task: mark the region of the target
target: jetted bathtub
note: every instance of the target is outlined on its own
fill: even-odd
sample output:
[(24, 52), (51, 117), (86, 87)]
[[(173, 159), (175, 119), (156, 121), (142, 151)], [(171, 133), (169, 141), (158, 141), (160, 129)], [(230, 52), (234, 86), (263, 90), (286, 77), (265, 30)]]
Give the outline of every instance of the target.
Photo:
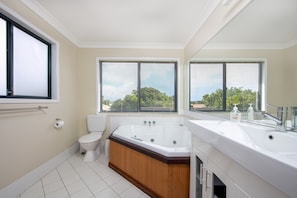
[(191, 141), (191, 134), (187, 127), (178, 125), (175, 126), (171, 125), (122, 125), (115, 130), (110, 136), (110, 157), (109, 166), (152, 197), (177, 198), (189, 198), (190, 167)]

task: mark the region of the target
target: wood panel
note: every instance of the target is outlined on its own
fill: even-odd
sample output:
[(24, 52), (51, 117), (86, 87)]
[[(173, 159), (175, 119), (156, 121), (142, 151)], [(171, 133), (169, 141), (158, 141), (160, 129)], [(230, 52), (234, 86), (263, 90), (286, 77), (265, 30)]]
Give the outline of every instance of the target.
[(167, 164), (160, 161), (152, 158), (139, 152), (111, 140), (110, 143), (110, 167), (114, 169), (128, 179), (133, 183), (142, 189), (147, 193), (153, 197), (176, 198), (189, 198), (189, 188), (190, 168), (189, 164)]

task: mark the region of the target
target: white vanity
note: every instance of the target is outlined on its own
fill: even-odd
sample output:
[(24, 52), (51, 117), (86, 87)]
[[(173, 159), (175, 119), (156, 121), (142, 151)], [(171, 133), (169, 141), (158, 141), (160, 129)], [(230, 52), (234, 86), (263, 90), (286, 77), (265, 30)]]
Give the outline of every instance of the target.
[(297, 197), (297, 134), (292, 132), (277, 132), (272, 128), (246, 123), (236, 123), (228, 121), (202, 120), (191, 120), (187, 124), (192, 134), (191, 178), (191, 187), (190, 191), (191, 198), (226, 198), (246, 198), (250, 197), (257, 198), (280, 198)]

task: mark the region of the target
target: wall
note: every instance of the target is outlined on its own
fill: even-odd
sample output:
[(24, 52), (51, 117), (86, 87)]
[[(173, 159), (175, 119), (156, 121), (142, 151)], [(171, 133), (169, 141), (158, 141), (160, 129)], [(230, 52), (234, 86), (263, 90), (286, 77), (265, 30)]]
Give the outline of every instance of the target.
[[(79, 82), (78, 88), (81, 95), (80, 102), (79, 132), (80, 135), (87, 133), (86, 124), (86, 116), (89, 114), (93, 114), (97, 113), (97, 106), (96, 99), (97, 101), (96, 90), (96, 70), (97, 64), (96, 62), (97, 58), (113, 58), (111, 57), (118, 58), (169, 58), (180, 59), (180, 67), (183, 67), (183, 50), (179, 50), (157, 49), (153, 50), (147, 49), (79, 49), (78, 68), (79, 78)], [(115, 113), (108, 113), (109, 117), (111, 116), (120, 115)], [(139, 114), (138, 112), (137, 116), (144, 116), (148, 114)], [(122, 116), (128, 116), (132, 114), (119, 114)], [(180, 79), (182, 83), (183, 81), (182, 76), (184, 75), (180, 74)]]
[[(48, 106), (48, 110), (34, 112), (20, 113), (0, 113), (0, 156), (1, 160), (0, 165), (0, 190), (27, 173), (33, 170), (42, 164), (51, 159), (68, 148), (76, 142), (78, 138), (78, 101), (79, 101), (77, 89), (77, 48), (60, 34), (18, 0), (10, 1), (12, 0), (2, 1), (1, 2), (45, 33), (59, 42), (60, 50), (59, 58), (60, 74), (60, 83), (59, 87), (60, 91), (60, 101), (56, 103), (28, 104), (0, 104), (1, 109), (7, 108), (24, 107), (35, 107), (39, 105)], [(62, 118), (65, 122), (64, 128), (58, 130), (54, 129), (53, 124), (56, 118)]]
[(294, 46), (289, 48), (285, 50), (284, 51), (284, 85), (283, 89), (285, 90), (283, 97), (283, 98), (285, 105), (291, 106), (293, 105), (297, 106), (297, 93), (296, 89), (297, 81), (297, 55), (296, 57), (297, 51), (297, 45)]

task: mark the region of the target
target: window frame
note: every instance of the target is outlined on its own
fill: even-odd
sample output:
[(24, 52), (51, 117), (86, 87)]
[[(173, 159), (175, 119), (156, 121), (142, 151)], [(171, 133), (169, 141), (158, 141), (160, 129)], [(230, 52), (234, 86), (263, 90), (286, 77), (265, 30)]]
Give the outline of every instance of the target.
[[(6, 21), (6, 27), (7, 35), (6, 33), (7, 45), (6, 47), (7, 51), (7, 61), (6, 65), (7, 69), (7, 91), (6, 95), (0, 95), (0, 98), (22, 98), (43, 99), (50, 99), (52, 98), (51, 83), (51, 44), (40, 37), (9, 18), (1, 13), (0, 14), (0, 18), (1, 18)], [(13, 73), (15, 65), (14, 64), (14, 47), (13, 32), (13, 28), (15, 27), (22, 31), (33, 38), (39, 41), (47, 46), (47, 96), (41, 96), (19, 95), (14, 95), (14, 89), (13, 91), (14, 83), (14, 77)]]
[[(28, 21), (12, 10), (4, 5), (0, 3), (1, 18), (4, 20), (14, 24), (14, 26), (27, 34), (40, 41), (48, 46), (47, 74), (48, 78), (47, 89), (47, 96), (25, 96), (21, 95), (15, 96), (2, 95), (0, 98), (0, 103), (8, 103), (6, 104), (13, 103), (17, 104), (20, 103), (50, 103), (55, 102), (53, 103), (59, 102), (59, 43), (57, 41), (39, 29)], [(7, 62), (12, 58), (7, 56)]]
[[(135, 59), (123, 60), (105, 59), (101, 59), (97, 58), (98, 67), (98, 71), (96, 72), (98, 75), (97, 80), (98, 78), (97, 86), (98, 84), (97, 91), (97, 106), (98, 112), (111, 113), (136, 113), (147, 112), (152, 113), (156, 112), (158, 113), (162, 112), (167, 113), (174, 113), (178, 112), (178, 69), (179, 61), (177, 60), (155, 60)], [(102, 98), (102, 64), (103, 62), (118, 63), (137, 63), (137, 95), (138, 99), (137, 104), (137, 111), (103, 111)], [(169, 111), (155, 110), (154, 111), (144, 110), (141, 109), (141, 101), (140, 97), (141, 93), (140, 87), (141, 89), (141, 64), (143, 63), (147, 63), (160, 64), (169, 63), (174, 64), (174, 100), (175, 102), (173, 107), (174, 109), (173, 111)]]
[[(258, 88), (257, 99), (257, 105), (259, 109), (255, 110), (256, 111), (261, 111), (265, 105), (266, 104), (265, 97), (266, 99), (265, 89), (264, 85), (266, 80), (264, 71), (266, 68), (266, 60), (260, 59), (262, 60), (242, 60), (238, 59), (240, 60), (192, 60), (188, 62), (188, 77), (189, 75), (188, 84), (188, 108), (190, 112), (226, 112), (230, 110), (225, 106), (227, 106), (226, 101), (227, 103), (227, 76), (226, 72), (227, 68), (227, 64), (234, 63), (238, 64), (242, 64), (246, 63), (247, 64), (254, 63), (259, 64)], [(223, 70), (222, 74), (223, 78), (222, 89), (223, 93), (222, 106), (222, 110), (209, 110), (205, 109), (193, 110), (191, 108), (191, 64), (222, 64)]]

